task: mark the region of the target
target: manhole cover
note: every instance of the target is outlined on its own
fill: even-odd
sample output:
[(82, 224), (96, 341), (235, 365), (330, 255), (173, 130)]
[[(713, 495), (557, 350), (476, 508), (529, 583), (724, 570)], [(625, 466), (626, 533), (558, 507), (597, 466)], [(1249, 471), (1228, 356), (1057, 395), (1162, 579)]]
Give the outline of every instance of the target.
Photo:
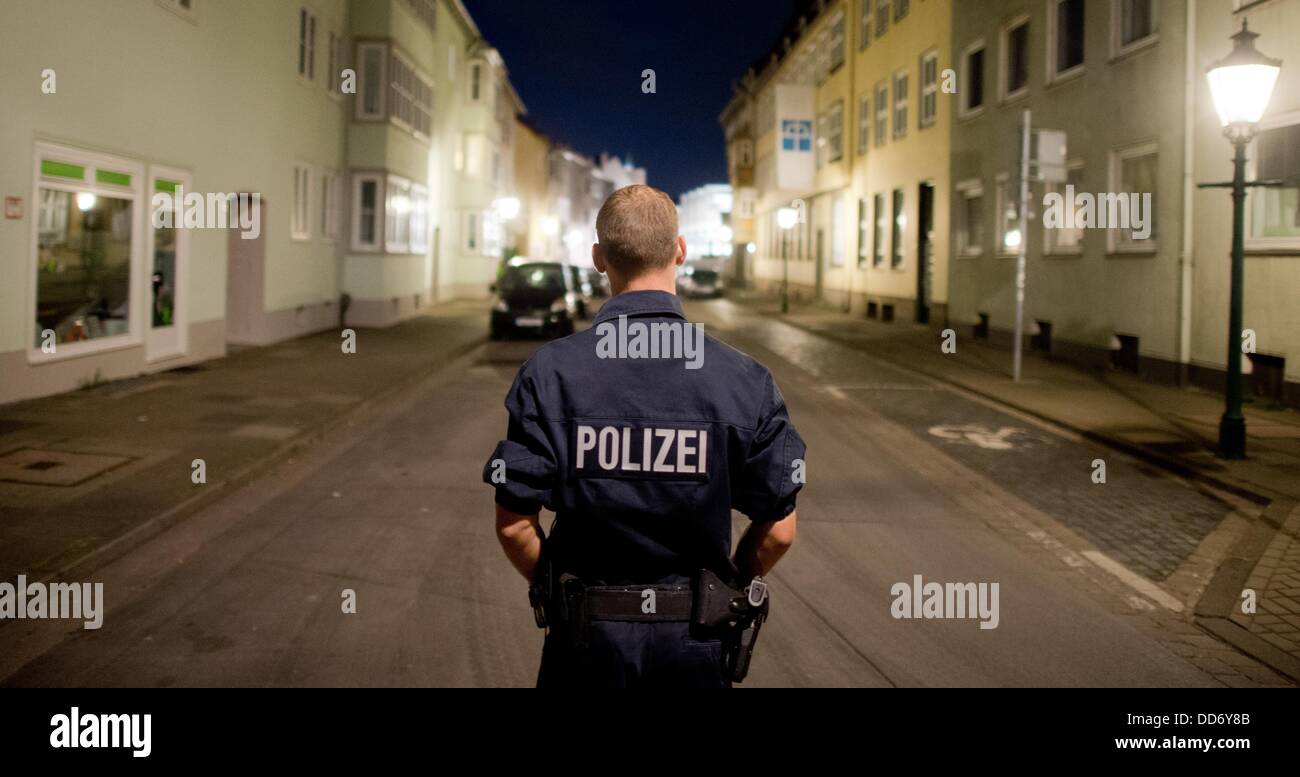
[(93, 454), (31, 449), (19, 449), (0, 457), (0, 481), (39, 485), (68, 487), (77, 485), (130, 461), (131, 457), (102, 454)]

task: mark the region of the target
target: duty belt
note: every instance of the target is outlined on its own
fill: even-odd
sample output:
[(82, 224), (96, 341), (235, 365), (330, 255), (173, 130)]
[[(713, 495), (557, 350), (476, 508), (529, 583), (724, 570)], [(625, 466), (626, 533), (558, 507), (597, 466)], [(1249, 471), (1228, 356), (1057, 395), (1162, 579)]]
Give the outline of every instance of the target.
[(565, 589), (564, 595), (571, 612), (578, 610), (587, 621), (651, 622), (688, 622), (691, 618), (693, 603), (693, 594), (689, 585), (653, 585), (649, 586), (571, 586)]

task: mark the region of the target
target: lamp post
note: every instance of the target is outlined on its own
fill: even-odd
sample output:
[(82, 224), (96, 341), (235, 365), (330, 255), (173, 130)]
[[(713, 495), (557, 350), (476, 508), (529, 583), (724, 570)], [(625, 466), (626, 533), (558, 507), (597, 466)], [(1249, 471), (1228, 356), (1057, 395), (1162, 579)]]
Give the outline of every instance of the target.
[(1233, 201), (1233, 229), (1231, 263), (1231, 279), (1225, 408), (1219, 427), (1219, 456), (1229, 459), (1245, 459), (1246, 437), (1245, 421), (1242, 411), (1242, 344), (1244, 265), (1244, 219), (1246, 188), (1260, 186), (1276, 186), (1279, 182), (1263, 181), (1249, 182), (1245, 180), (1247, 147), (1255, 136), (1280, 72), (1281, 61), (1264, 56), (1253, 47), (1258, 34), (1251, 32), (1243, 18), (1242, 30), (1232, 36), (1234, 48), (1227, 58), (1215, 64), (1207, 73), (1210, 91), (1226, 137), (1234, 146), (1234, 177), (1231, 183), (1203, 184), (1201, 188), (1231, 188)]
[[(796, 226), (800, 214), (795, 208), (780, 208), (777, 213), (777, 224), (783, 231), (783, 243), (788, 236), (788, 232)], [(783, 277), (782, 282), (782, 314), (787, 314), (789, 310), (788, 279), (788, 250), (782, 250)]]

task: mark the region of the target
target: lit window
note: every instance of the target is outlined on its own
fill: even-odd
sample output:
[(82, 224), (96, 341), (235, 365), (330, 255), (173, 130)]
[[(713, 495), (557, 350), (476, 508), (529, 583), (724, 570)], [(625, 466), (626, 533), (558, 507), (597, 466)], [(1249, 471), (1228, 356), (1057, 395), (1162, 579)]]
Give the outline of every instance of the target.
[[(1109, 249), (1113, 252), (1119, 251), (1154, 252), (1157, 248), (1157, 225), (1154, 217), (1157, 205), (1158, 147), (1152, 144), (1113, 152), (1111, 156), (1111, 193), (1097, 200), (1098, 219), (1102, 210), (1106, 211), (1106, 224), (1112, 227), (1109, 231)], [(1138, 225), (1150, 230), (1143, 238), (1135, 236)], [(1150, 194), (1151, 210), (1146, 209), (1146, 194)]]
[(873, 204), (875, 216), (873, 243), (873, 267), (883, 267), (885, 256), (887, 236), (889, 228), (889, 214), (886, 207), (884, 194), (876, 194), (873, 198)]
[(888, 29), (890, 20), (891, 6), (891, 0), (876, 0), (876, 38), (879, 39), (884, 36)]
[(390, 116), (396, 124), (428, 138), (431, 133), (431, 123), (433, 92), (431, 81), (423, 75), (416, 71), (402, 55), (394, 51), (390, 59), (391, 64), (390, 83)]
[(888, 132), (889, 120), (889, 90), (886, 82), (881, 82), (876, 86), (875, 93), (876, 112), (875, 143), (877, 147), (885, 145)]
[(908, 127), (909, 74), (905, 71), (901, 71), (894, 77), (894, 118), (893, 137), (898, 140), (906, 135)]
[(860, 95), (857, 128), (857, 155), (865, 155), (868, 150), (871, 132), (871, 100), (869, 94)]
[(920, 63), (921, 77), (921, 100), (919, 124), (920, 128), (927, 128), (933, 125), (937, 119), (938, 87), (938, 53), (931, 52), (923, 55)]
[(1256, 179), (1262, 180), (1278, 180), (1283, 182), (1284, 188), (1253, 188), (1248, 194), (1251, 204), (1251, 247), (1279, 246), (1290, 247), (1300, 246), (1300, 123), (1261, 131), (1255, 142)]

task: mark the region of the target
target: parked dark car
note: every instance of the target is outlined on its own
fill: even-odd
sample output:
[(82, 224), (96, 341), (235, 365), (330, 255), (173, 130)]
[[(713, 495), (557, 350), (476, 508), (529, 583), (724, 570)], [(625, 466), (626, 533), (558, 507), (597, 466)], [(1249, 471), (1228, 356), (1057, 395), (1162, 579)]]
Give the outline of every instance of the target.
[(583, 319), (590, 318), (591, 309), (590, 303), (594, 296), (593, 289), (587, 275), (586, 269), (581, 267), (569, 265), (573, 290), (575, 295), (578, 316)]
[(561, 263), (513, 260), (505, 267), (493, 289), (496, 294), (491, 314), (490, 335), (493, 340), (517, 334), (526, 334), (545, 337), (565, 336), (574, 333), (574, 323), (577, 316), (577, 301), (570, 268)]
[(592, 289), (593, 296), (597, 298), (606, 298), (612, 295), (607, 276), (593, 268), (582, 268)]
[(691, 297), (720, 297), (723, 293), (723, 286), (720, 274), (714, 270), (695, 267), (687, 265), (678, 274), (678, 291), (681, 295)]

